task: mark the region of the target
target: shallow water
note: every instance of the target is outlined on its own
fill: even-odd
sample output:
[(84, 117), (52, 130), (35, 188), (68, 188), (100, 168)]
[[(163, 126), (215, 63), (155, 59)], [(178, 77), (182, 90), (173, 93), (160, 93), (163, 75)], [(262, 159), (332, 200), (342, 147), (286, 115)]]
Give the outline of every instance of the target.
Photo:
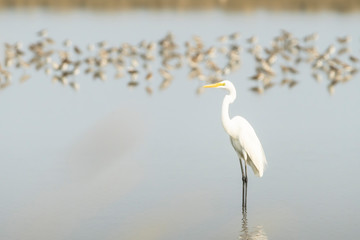
[[(237, 86), (238, 98), (231, 106), (230, 114), (245, 116), (254, 127), (263, 145), (269, 164), (261, 180), (250, 174), (248, 193), (248, 209), (246, 219), (241, 212), (241, 174), (238, 161), (220, 121), (221, 102), (225, 93), (217, 89), (209, 90), (199, 96), (194, 93), (199, 82), (187, 80), (188, 68), (176, 70), (173, 84), (165, 91), (156, 91), (153, 96), (148, 96), (142, 87), (128, 90), (124, 79), (99, 82), (82, 75), (77, 76), (82, 88), (78, 93), (51, 82), (46, 75), (34, 72), (32, 79), (22, 85), (16, 84), (0, 92), (0, 143), (2, 147), (0, 154), (0, 190), (2, 194), (0, 202), (0, 239), (236, 239), (250, 235), (255, 239), (351, 239), (359, 233), (357, 224), (360, 220), (358, 203), (360, 199), (357, 174), (359, 163), (358, 142), (360, 113), (359, 76), (337, 88), (333, 97), (328, 94), (325, 83), (314, 82), (307, 67), (300, 68), (299, 83), (294, 89), (275, 87), (260, 97), (247, 90), (253, 85), (247, 78), (254, 74), (255, 64), (252, 58), (244, 58), (241, 70), (227, 77)], [(70, 38), (80, 46), (106, 39), (111, 44), (122, 42), (137, 43), (144, 39), (157, 41), (170, 30), (180, 43), (197, 34), (210, 44), (220, 35), (239, 31), (245, 36), (257, 35), (264, 46), (283, 28), (299, 36), (319, 31), (318, 45), (325, 49), (337, 36), (353, 35), (352, 49), (359, 56), (359, 36), (354, 35), (360, 16), (356, 14), (342, 15), (328, 13), (306, 14), (257, 12), (252, 14), (213, 12), (155, 12), (135, 11), (107, 14), (83, 12), (48, 13), (36, 10), (31, 12), (23, 11), (3, 11), (0, 15), (1, 42), (14, 42), (21, 40), (25, 43), (35, 41), (34, 33), (46, 27), (54, 39)]]

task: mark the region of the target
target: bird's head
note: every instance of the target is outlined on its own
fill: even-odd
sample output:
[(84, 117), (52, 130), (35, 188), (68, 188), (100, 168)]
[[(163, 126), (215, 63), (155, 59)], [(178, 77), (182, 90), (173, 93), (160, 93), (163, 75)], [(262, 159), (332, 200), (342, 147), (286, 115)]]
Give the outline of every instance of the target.
[(229, 97), (230, 95), (231, 101), (229, 102), (233, 102), (235, 100), (236, 96), (236, 91), (234, 85), (229, 80), (225, 80), (214, 84), (206, 85), (202, 86), (205, 88), (221, 88), (226, 89), (229, 93)]

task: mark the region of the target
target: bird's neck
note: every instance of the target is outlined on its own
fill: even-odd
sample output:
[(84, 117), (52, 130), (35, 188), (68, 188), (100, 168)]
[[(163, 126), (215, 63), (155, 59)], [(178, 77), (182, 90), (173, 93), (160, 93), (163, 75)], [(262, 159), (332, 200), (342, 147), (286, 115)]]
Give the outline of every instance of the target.
[(230, 128), (231, 124), (231, 120), (229, 114), (229, 105), (234, 102), (234, 101), (236, 97), (236, 93), (234, 92), (230, 92), (230, 94), (226, 95), (223, 101), (222, 108), (222, 123), (225, 130), (229, 135), (232, 135), (232, 129)]

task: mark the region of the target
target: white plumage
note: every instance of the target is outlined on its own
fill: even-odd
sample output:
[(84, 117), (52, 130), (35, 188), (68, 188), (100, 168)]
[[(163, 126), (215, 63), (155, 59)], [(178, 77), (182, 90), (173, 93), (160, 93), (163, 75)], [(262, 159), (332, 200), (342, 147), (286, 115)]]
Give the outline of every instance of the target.
[[(246, 159), (247, 164), (251, 167), (255, 175), (259, 177), (263, 176), (264, 169), (267, 163), (265, 155), (261, 144), (253, 128), (245, 118), (238, 116), (235, 117), (230, 120), (239, 128), (234, 132), (239, 134), (234, 136), (230, 136), (230, 140), (239, 158)], [(245, 152), (247, 156), (244, 156)]]

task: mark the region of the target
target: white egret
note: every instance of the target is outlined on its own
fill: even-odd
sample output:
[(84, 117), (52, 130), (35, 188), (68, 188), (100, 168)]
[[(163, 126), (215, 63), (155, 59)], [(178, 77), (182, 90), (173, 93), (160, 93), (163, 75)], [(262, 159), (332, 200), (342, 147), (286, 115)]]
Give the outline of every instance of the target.
[[(251, 167), (255, 175), (259, 177), (262, 177), (264, 169), (267, 164), (266, 158), (261, 144), (253, 128), (247, 120), (240, 116), (236, 116), (230, 119), (229, 112), (229, 106), (236, 98), (236, 91), (234, 85), (230, 81), (226, 80), (218, 83), (202, 86), (205, 88), (224, 88), (230, 93), (224, 97), (222, 108), (222, 123), (225, 131), (229, 134), (231, 143), (235, 150), (239, 158), (241, 168), (243, 185), (242, 198), (242, 204), (243, 210), (246, 209), (247, 201), (247, 184), (248, 180), (247, 175), (247, 164)], [(244, 168), (242, 162), (244, 160)]]

